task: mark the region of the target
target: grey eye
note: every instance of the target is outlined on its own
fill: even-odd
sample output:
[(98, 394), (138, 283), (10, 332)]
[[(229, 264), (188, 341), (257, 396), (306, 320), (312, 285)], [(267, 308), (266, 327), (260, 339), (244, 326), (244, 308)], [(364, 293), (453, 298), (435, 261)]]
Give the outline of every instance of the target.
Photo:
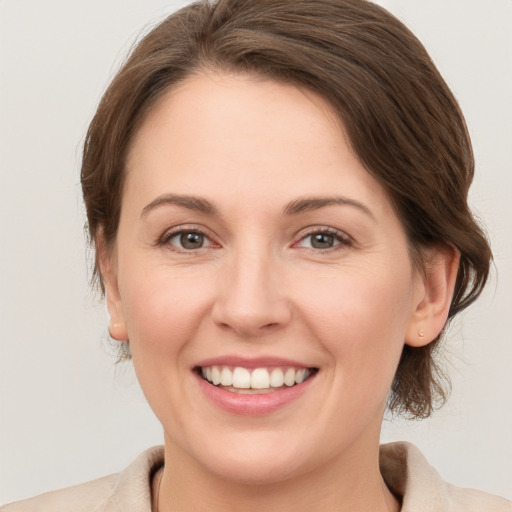
[(319, 230), (319, 231), (310, 233), (302, 238), (296, 246), (321, 251), (326, 251), (332, 249), (342, 245), (347, 246), (353, 245), (350, 240), (343, 232), (332, 232), (329, 230)]
[(200, 233), (195, 233), (182, 233), (180, 236), (180, 243), (183, 248), (188, 249), (198, 249), (203, 247), (204, 241), (204, 236)]
[(196, 250), (201, 249), (210, 245), (211, 244), (207, 236), (200, 232), (196, 231), (179, 231), (181, 232), (176, 232), (171, 236), (169, 238), (167, 243), (180, 249), (187, 250)]
[(316, 233), (309, 236), (311, 241), (311, 247), (317, 249), (326, 249), (334, 247), (336, 243), (337, 239), (333, 235), (326, 233)]

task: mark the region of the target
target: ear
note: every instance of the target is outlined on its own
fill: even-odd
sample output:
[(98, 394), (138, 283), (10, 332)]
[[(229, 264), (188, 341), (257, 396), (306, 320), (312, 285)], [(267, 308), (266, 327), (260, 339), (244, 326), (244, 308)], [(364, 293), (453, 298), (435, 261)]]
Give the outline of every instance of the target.
[(434, 340), (440, 333), (446, 324), (456, 281), (459, 266), (460, 254), (457, 249), (451, 246), (437, 246), (427, 250), (424, 256), (426, 263), (423, 272), (418, 271), (418, 282), (415, 300), (416, 307), (410, 320), (406, 334), (405, 344), (415, 347), (425, 346)]
[(103, 238), (100, 234), (96, 241), (96, 247), (99, 267), (105, 288), (107, 304), (107, 308), (110, 316), (109, 329), (109, 335), (114, 339), (121, 341), (127, 341), (128, 337), (118, 284), (117, 259), (117, 255), (116, 248), (109, 249)]

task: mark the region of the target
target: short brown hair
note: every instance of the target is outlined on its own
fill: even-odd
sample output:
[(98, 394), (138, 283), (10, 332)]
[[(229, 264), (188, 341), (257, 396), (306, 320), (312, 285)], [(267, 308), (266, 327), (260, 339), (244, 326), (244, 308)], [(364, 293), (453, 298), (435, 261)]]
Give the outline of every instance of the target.
[[(369, 173), (385, 187), (407, 232), (413, 258), (417, 259), (423, 246), (450, 245), (460, 251), (460, 265), (449, 320), (478, 297), (487, 279), (492, 251), (467, 206), (467, 193), (474, 174), (474, 161), (468, 131), (457, 102), (420, 42), (403, 24), (382, 8), (366, 0), (219, 0), (213, 3), (205, 0), (187, 6), (167, 18), (141, 40), (104, 94), (87, 134), (83, 155), (81, 179), (91, 242), (95, 243), (100, 232), (108, 247), (115, 242), (121, 208), (125, 161), (130, 142), (148, 111), (165, 92), (192, 74), (205, 68), (254, 74), (312, 90), (329, 101), (342, 119), (354, 150)], [(390, 409), (416, 418), (427, 417), (438, 403), (446, 399), (440, 373), (433, 357), (440, 337), (421, 349), (405, 345), (392, 387), (389, 402)], [(103, 287), (96, 256), (94, 279)]]

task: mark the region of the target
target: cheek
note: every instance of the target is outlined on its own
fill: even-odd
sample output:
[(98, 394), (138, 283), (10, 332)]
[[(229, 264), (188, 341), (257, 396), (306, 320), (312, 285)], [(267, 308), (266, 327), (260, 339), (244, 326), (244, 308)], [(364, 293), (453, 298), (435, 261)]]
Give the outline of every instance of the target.
[(145, 273), (139, 272), (139, 278), (126, 280), (128, 287), (121, 289), (123, 308), (133, 355), (138, 352), (139, 347), (143, 353), (149, 355), (157, 353), (175, 353), (184, 344), (192, 338), (199, 327), (208, 307), (209, 287), (209, 281), (201, 276), (192, 277), (184, 273), (180, 273), (163, 268)]
[(183, 408), (184, 385), (190, 377), (190, 359), (187, 352), (198, 337), (198, 331), (202, 328), (208, 307), (211, 283), (203, 277), (196, 279), (184, 272), (178, 272), (163, 266), (146, 271), (139, 269), (137, 274), (138, 278), (124, 281), (126, 285), (121, 291), (134, 369), (142, 389), (149, 403), (162, 424), (172, 432), (180, 432), (187, 420), (175, 412)]
[(403, 328), (409, 318), (412, 304), (413, 292), (412, 277), (402, 271), (393, 271), (383, 265), (367, 265), (371, 268), (352, 267), (334, 268), (328, 273), (312, 275), (312, 279), (302, 279), (294, 294), (298, 297), (303, 297), (302, 302), (319, 324), (342, 335), (347, 329), (368, 330), (379, 326), (382, 333), (395, 331)]
[[(336, 378), (350, 380), (349, 386), (362, 386), (380, 381), (391, 383), (403, 346), (407, 327), (410, 317), (413, 299), (412, 279), (403, 272), (391, 272), (389, 266), (373, 266), (371, 270), (358, 268), (345, 268), (309, 283), (308, 301), (304, 303), (302, 316), (309, 323), (309, 328), (331, 356), (333, 365), (342, 370), (336, 373)], [(296, 291), (298, 295), (306, 296), (306, 289)]]

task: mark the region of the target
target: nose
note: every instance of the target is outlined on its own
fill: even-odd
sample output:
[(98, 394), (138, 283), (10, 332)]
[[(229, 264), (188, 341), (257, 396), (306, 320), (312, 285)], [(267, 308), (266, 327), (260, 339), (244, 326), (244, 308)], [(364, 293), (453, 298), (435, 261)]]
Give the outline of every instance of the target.
[(284, 285), (279, 270), (279, 266), (271, 258), (253, 254), (240, 254), (234, 263), (227, 266), (222, 273), (217, 299), (214, 305), (212, 314), (214, 322), (223, 329), (228, 329), (243, 337), (258, 337), (282, 328), (290, 322), (292, 313)]

